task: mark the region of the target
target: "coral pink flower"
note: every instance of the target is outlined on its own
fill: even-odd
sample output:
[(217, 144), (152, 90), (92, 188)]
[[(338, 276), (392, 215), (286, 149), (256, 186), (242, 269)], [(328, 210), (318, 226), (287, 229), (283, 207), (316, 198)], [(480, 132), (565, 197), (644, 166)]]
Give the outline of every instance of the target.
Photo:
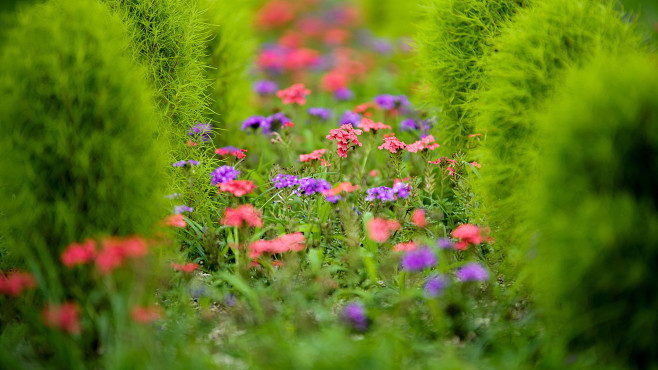
[(79, 308), (77, 304), (73, 302), (69, 302), (61, 305), (47, 305), (42, 312), (42, 317), (45, 325), (51, 328), (59, 329), (72, 334), (79, 334), (81, 331), (81, 327), (79, 321)]
[(310, 94), (310, 90), (305, 88), (304, 84), (295, 84), (285, 89), (281, 90), (277, 92), (277, 97), (282, 99), (283, 104), (291, 104), (295, 103), (299, 105), (304, 105), (306, 102), (306, 96)]
[(328, 196), (333, 196), (337, 195), (342, 192), (350, 193), (359, 189), (360, 189), (360, 185), (352, 185), (351, 182), (343, 182), (338, 184), (331, 189), (322, 192), (323, 195)]
[(183, 272), (188, 274), (198, 269), (199, 265), (195, 263), (190, 262), (183, 265), (176, 263), (172, 263), (172, 268), (173, 266), (174, 270)]
[(406, 146), (409, 152), (415, 153), (419, 151), (426, 150), (433, 150), (439, 147), (440, 145), (436, 143), (434, 138), (432, 135), (428, 135), (420, 140)]
[(400, 222), (393, 220), (388, 220), (380, 218), (373, 218), (368, 222), (367, 227), (369, 233), (369, 237), (373, 240), (377, 242), (382, 243), (388, 240), (393, 232), (400, 228)]
[(252, 243), (249, 247), (249, 256), (253, 259), (257, 258), (264, 253), (284, 253), (290, 251), (302, 251), (305, 247), (305, 239), (302, 233), (298, 232), (291, 234), (285, 234), (280, 236), (273, 240), (259, 240)]
[(241, 227), (245, 223), (250, 226), (255, 227), (263, 227), (262, 214), (258, 209), (247, 203), (247, 205), (242, 205), (234, 209), (227, 207), (225, 211), (224, 217), (222, 220), (222, 224), (228, 226)]
[(328, 167), (332, 165), (332, 164), (327, 162), (323, 159), (320, 159), (320, 165), (324, 167)]
[[(319, 52), (316, 50), (305, 48), (299, 48), (297, 49), (293, 49), (283, 55), (284, 60), (283, 61), (285, 67), (289, 70), (301, 70), (317, 64), (319, 60)], [(296, 84), (285, 90), (293, 88), (296, 86), (299, 91), (295, 94), (305, 92), (303, 96), (310, 94), (310, 90), (304, 89), (304, 84)], [(300, 98), (304, 101), (297, 104), (303, 105), (305, 101), (304, 97)], [(284, 100), (284, 104), (287, 104)]]
[(245, 149), (240, 149), (233, 147), (223, 147), (225, 148), (221, 148), (215, 149), (214, 153), (219, 155), (222, 156), (230, 155), (236, 157), (237, 159), (241, 159), (246, 157), (246, 154), (244, 154), (248, 151)]
[(370, 171), (369, 175), (372, 177), (376, 177), (378, 175), (377, 170), (374, 170), (374, 169)]
[(459, 239), (459, 243), (455, 244), (455, 249), (462, 250), (466, 250), (469, 244), (479, 245), (482, 241), (482, 237), (480, 233), (480, 229), (476, 226), (471, 224), (463, 224), (459, 226), (451, 233), (452, 237)]
[(25, 289), (31, 289), (37, 286), (34, 278), (31, 274), (24, 272), (19, 271), (15, 271), (10, 273), (7, 277), (0, 272), (0, 295), (6, 295), (15, 297), (20, 295)]
[(345, 74), (339, 71), (333, 70), (323, 76), (321, 81), (323, 89), (329, 92), (333, 92), (340, 89), (347, 87), (349, 81), (349, 77)]
[(398, 139), (397, 137), (393, 136), (389, 136), (384, 138), (384, 144), (383, 144), (377, 148), (383, 151), (383, 149), (387, 150), (392, 153), (396, 153), (398, 149), (402, 149), (402, 150), (406, 148), (406, 144)]
[(481, 168), (481, 165), (479, 164), (475, 161), (474, 162), (470, 162), (471, 165), (477, 168)]
[(183, 228), (187, 225), (182, 214), (175, 214), (168, 216), (165, 220), (165, 224), (168, 226)]
[(102, 249), (98, 254), (96, 258), (96, 266), (101, 274), (106, 274), (111, 272), (122, 265), (127, 258), (135, 258), (144, 257), (148, 252), (146, 242), (141, 238), (137, 236), (123, 238), (113, 237), (106, 238), (101, 241)]
[(470, 138), (481, 136), (481, 134), (479, 133), (475, 133), (477, 134), (471, 134), (467, 136)]
[(76, 265), (81, 264), (85, 264), (93, 261), (96, 256), (96, 250), (95, 243), (92, 239), (88, 239), (81, 244), (74, 243), (69, 245), (66, 249), (61, 255), (61, 260), (64, 265), (69, 268)]
[(425, 211), (422, 209), (416, 209), (413, 213), (411, 217), (412, 221), (417, 227), (422, 228), (426, 227), (427, 225), (425, 215)]
[(348, 31), (343, 29), (337, 28), (333, 28), (335, 29), (330, 29), (326, 31), (324, 38), (324, 42), (329, 45), (340, 45), (346, 42), (350, 35)]
[(348, 149), (352, 148), (356, 148), (357, 145), (362, 146), (361, 142), (358, 139), (358, 135), (362, 135), (362, 130), (358, 129), (354, 129), (351, 124), (344, 124), (338, 129), (332, 129), (326, 137), (330, 141), (336, 139), (338, 148), (337, 152), (340, 157), (346, 158)]
[(370, 109), (374, 109), (378, 106), (373, 102), (367, 102), (357, 105), (353, 110), (353, 112), (363, 114), (367, 113)]
[(284, 26), (295, 18), (295, 14), (290, 3), (282, 0), (273, 0), (266, 3), (256, 14), (257, 26), (263, 29), (270, 29)]
[(234, 196), (239, 197), (250, 193), (257, 187), (252, 181), (248, 180), (233, 180), (223, 183), (218, 183), (220, 193), (221, 192), (231, 192)]
[(157, 306), (134, 306), (131, 310), (131, 315), (134, 321), (140, 323), (145, 324), (153, 322), (158, 320), (162, 318), (162, 313), (161, 309)]
[(190, 140), (185, 144), (189, 147), (195, 147), (199, 144), (198, 143), (191, 140)]
[(400, 243), (396, 244), (393, 248), (394, 252), (396, 252), (413, 251), (417, 249), (417, 245), (415, 242), (411, 241), (410, 242), (404, 243)]
[(386, 125), (380, 122), (375, 122), (372, 120), (368, 118), (362, 118), (359, 125), (359, 128), (368, 133), (371, 129), (375, 134), (377, 130), (386, 129), (391, 129), (391, 126)]
[(309, 154), (300, 154), (299, 158), (300, 162), (307, 162), (311, 160), (320, 160), (323, 155), (326, 151), (326, 149), (317, 149), (319, 150), (315, 150)]

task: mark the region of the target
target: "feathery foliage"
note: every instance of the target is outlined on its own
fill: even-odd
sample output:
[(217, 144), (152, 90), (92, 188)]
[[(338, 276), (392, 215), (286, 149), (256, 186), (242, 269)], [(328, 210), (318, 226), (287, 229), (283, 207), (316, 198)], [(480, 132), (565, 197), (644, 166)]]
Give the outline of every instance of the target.
[[(130, 0), (102, 0), (124, 20), (130, 32), (136, 59), (145, 66), (149, 79), (155, 88), (158, 105), (165, 119), (162, 131), (167, 132), (173, 144), (181, 145), (180, 135), (185, 135), (185, 128), (199, 121), (205, 121), (205, 117), (208, 113), (209, 103), (206, 91), (209, 84), (205, 76), (205, 48), (208, 35), (208, 30), (200, 11), (193, 0), (166, 0), (152, 1)], [(174, 147), (177, 153), (181, 149)]]
[(426, 85), (425, 90), (425, 101), (428, 106), (441, 109), (439, 122), (442, 129), (438, 132), (444, 148), (449, 156), (457, 149), (465, 149), (468, 137), (473, 131), (472, 104), (467, 100), (479, 89), (483, 73), (481, 59), (493, 52), (492, 39), (500, 34), (500, 27), (521, 8), (528, 5), (529, 0), (429, 0), (424, 6), (423, 24), (419, 27), (418, 44), (418, 64), (421, 68)]
[(0, 199), (7, 215), (3, 227), (6, 231), (7, 245), (11, 251), (26, 258), (29, 264), (43, 267), (45, 291), (59, 298), (62, 286), (57, 286), (60, 254), (69, 243), (93, 236), (141, 234), (148, 235), (154, 225), (161, 217), (161, 188), (167, 179), (162, 177), (159, 170), (163, 168), (162, 146), (154, 143), (158, 119), (153, 106), (153, 91), (146, 84), (143, 71), (132, 64), (126, 31), (122, 24), (97, 2), (69, 1), (36, 6), (20, 15), (16, 29), (11, 31), (1, 56), (0, 93), (0, 142), (4, 154), (0, 157), (0, 178), (4, 186)]
[(214, 114), (213, 121), (221, 123), (223, 127), (235, 129), (240, 128), (232, 124), (247, 115), (251, 91), (246, 74), (252, 56), (255, 52), (255, 46), (252, 28), (251, 5), (246, 2), (240, 2), (225, 0), (204, 0), (203, 4), (207, 9), (204, 14), (210, 27), (211, 37), (207, 46), (207, 76), (211, 83), (208, 94), (213, 102), (211, 107)]
[(542, 152), (537, 161), (538, 180), (533, 221), (540, 234), (536, 255), (528, 270), (535, 274), (535, 287), (546, 310), (546, 326), (556, 341), (563, 340), (569, 351), (598, 348), (597, 357), (606, 363), (619, 361), (632, 368), (654, 368), (658, 363), (658, 344), (655, 340), (655, 333), (658, 329), (658, 289), (655, 284), (657, 277), (655, 262), (658, 257), (658, 142), (658, 64), (644, 53), (621, 58), (603, 54), (592, 64), (581, 70), (571, 72), (559, 97), (547, 107), (539, 124)]
[(560, 83), (566, 70), (581, 65), (589, 60), (596, 51), (609, 50), (614, 53), (626, 53), (640, 48), (641, 39), (635, 32), (634, 26), (624, 21), (611, 3), (605, 0), (556, 0), (541, 3), (520, 12), (495, 42), (497, 51), (486, 60), (485, 88), (478, 94), (476, 130), (486, 136), (485, 144), (478, 152), (478, 161), (483, 165), (482, 180), (476, 187), (480, 193), (488, 223), (492, 226), (499, 250), (504, 254), (509, 254), (512, 264), (521, 260), (526, 249), (528, 234), (523, 230), (525, 217), (522, 213), (522, 205), (528, 202), (525, 186), (531, 179), (526, 175), (533, 166), (530, 158), (536, 149), (536, 125), (533, 113)]

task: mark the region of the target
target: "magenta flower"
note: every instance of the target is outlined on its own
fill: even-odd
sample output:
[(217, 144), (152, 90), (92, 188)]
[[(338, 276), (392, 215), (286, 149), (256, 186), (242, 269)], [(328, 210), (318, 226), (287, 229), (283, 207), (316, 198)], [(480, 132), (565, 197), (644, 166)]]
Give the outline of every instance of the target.
[(476, 262), (472, 262), (465, 265), (460, 268), (456, 273), (457, 278), (463, 282), (472, 281), (483, 281), (489, 279), (489, 273), (486, 269)]

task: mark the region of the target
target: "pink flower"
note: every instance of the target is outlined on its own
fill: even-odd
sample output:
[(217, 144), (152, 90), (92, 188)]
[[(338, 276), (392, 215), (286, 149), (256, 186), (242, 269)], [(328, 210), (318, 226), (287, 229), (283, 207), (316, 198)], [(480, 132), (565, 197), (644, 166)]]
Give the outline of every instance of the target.
[(218, 183), (220, 193), (221, 192), (231, 192), (234, 196), (239, 197), (251, 193), (255, 189), (256, 185), (252, 181), (248, 180), (233, 180), (223, 183)]
[(282, 99), (283, 104), (291, 104), (295, 103), (299, 105), (304, 105), (306, 102), (306, 96), (310, 94), (310, 90), (305, 88), (304, 84), (294, 84), (288, 88), (281, 90), (277, 92), (277, 97)]
[(6, 276), (0, 273), (0, 295), (6, 295), (15, 297), (20, 295), (24, 290), (29, 289), (36, 287), (36, 283), (34, 278), (31, 274), (24, 272), (19, 271), (15, 271)]
[(360, 185), (352, 185), (351, 182), (342, 182), (330, 189), (322, 192), (323, 195), (328, 196), (334, 196), (339, 194), (342, 192), (350, 193), (359, 189), (360, 189)]
[(183, 228), (187, 225), (182, 214), (175, 214), (168, 216), (165, 220), (165, 224), (168, 226)]
[(240, 149), (232, 147), (223, 147), (225, 148), (221, 148), (215, 149), (214, 153), (219, 155), (222, 156), (230, 155), (236, 157), (237, 159), (241, 159), (246, 157), (246, 154), (244, 154), (248, 151), (245, 149)]
[(190, 262), (183, 265), (176, 263), (172, 263), (172, 268), (173, 266), (174, 270), (183, 272), (189, 274), (199, 268), (199, 265), (195, 263)]
[(161, 310), (158, 306), (134, 306), (131, 310), (131, 315), (134, 321), (139, 323), (146, 324), (161, 319), (162, 315)]
[(321, 81), (323, 89), (327, 91), (332, 92), (346, 87), (349, 81), (349, 77), (345, 74), (341, 72), (336, 70), (332, 70), (323, 76)]
[(368, 133), (371, 129), (375, 134), (377, 130), (386, 129), (391, 129), (391, 127), (380, 122), (375, 122), (372, 120), (368, 118), (362, 118), (359, 125), (359, 128)]
[(467, 136), (470, 138), (481, 136), (481, 134), (479, 133), (475, 133), (477, 134), (471, 134)]
[(406, 148), (406, 144), (398, 139), (397, 137), (390, 135), (392, 136), (385, 137), (384, 140), (384, 144), (383, 144), (377, 148), (381, 150), (385, 149), (389, 151), (391, 153), (396, 153), (398, 149), (404, 149)]
[(146, 242), (141, 238), (137, 236), (123, 238), (115, 237), (106, 238), (101, 241), (102, 249), (98, 254), (96, 258), (96, 266), (101, 274), (107, 274), (124, 264), (125, 260), (129, 258), (138, 258), (146, 256), (148, 252)]
[(481, 168), (481, 165), (479, 164), (475, 161), (474, 162), (470, 162), (471, 165), (477, 168)]
[(257, 258), (264, 253), (284, 253), (290, 251), (300, 251), (304, 249), (305, 245), (305, 239), (302, 233), (299, 232), (291, 234), (285, 234), (280, 236), (273, 240), (259, 240), (252, 243), (249, 247), (249, 256), (253, 259)]
[(431, 134), (411, 144), (407, 145), (407, 150), (410, 152), (415, 153), (419, 151), (426, 150), (433, 150), (439, 147), (440, 145), (436, 143), (434, 138)]
[(374, 170), (374, 169), (370, 171), (369, 175), (372, 177), (376, 177), (378, 175), (377, 170)]
[(382, 243), (388, 240), (393, 232), (400, 228), (400, 222), (393, 220), (388, 220), (380, 218), (373, 218), (368, 222), (367, 227), (369, 233), (369, 237), (373, 240), (377, 242)]
[(90, 262), (94, 260), (96, 256), (96, 250), (95, 243), (92, 239), (88, 239), (81, 244), (74, 243), (69, 245), (63, 253), (62, 252), (61, 259), (62, 263), (67, 267), (71, 267), (80, 264), (85, 264)]
[(416, 209), (413, 213), (411, 217), (412, 221), (417, 227), (422, 228), (426, 227), (427, 225), (425, 215), (425, 211), (422, 209)]
[(417, 245), (415, 242), (411, 241), (410, 242), (404, 243), (400, 243), (396, 244), (393, 248), (394, 252), (396, 252), (413, 251), (417, 249)]
[(247, 204), (248, 205), (242, 205), (234, 209), (227, 207), (225, 211), (224, 217), (222, 220), (222, 224), (227, 226), (231, 226), (240, 227), (245, 223), (250, 226), (255, 227), (262, 227), (263, 225), (261, 212), (251, 205)]
[(459, 226), (451, 233), (452, 237), (459, 239), (459, 243), (455, 244), (455, 249), (462, 250), (467, 249), (469, 244), (477, 245), (482, 242), (482, 237), (480, 233), (480, 229), (476, 226), (471, 224), (463, 224)]
[(81, 331), (79, 320), (79, 308), (77, 304), (73, 302), (69, 302), (61, 305), (47, 305), (42, 312), (42, 318), (46, 326), (52, 328), (59, 329), (72, 334), (79, 334)]
[(362, 130), (358, 129), (354, 129), (351, 124), (344, 124), (338, 129), (332, 129), (326, 137), (330, 141), (336, 139), (338, 148), (337, 152), (340, 157), (346, 158), (348, 149), (352, 148), (356, 148), (357, 145), (362, 146), (361, 142), (358, 139), (358, 135), (362, 135)]
[(323, 155), (326, 151), (326, 149), (319, 149), (314, 151), (309, 154), (300, 154), (299, 158), (300, 162), (307, 162), (311, 160), (320, 160)]

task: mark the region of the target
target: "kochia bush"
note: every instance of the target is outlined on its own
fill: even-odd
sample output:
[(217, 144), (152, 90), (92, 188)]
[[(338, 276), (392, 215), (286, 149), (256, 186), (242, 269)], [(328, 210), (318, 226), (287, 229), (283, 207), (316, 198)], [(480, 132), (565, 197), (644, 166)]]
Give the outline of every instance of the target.
[(16, 28), (9, 33), (0, 61), (0, 146), (4, 150), (0, 159), (1, 203), (7, 218), (2, 221), (10, 251), (26, 258), (29, 265), (43, 271), (44, 291), (57, 297), (63, 287), (58, 285), (59, 255), (69, 243), (94, 236), (113, 235), (147, 234), (161, 217), (162, 187), (163, 147), (154, 142), (159, 116), (154, 113), (153, 92), (147, 85), (143, 71), (131, 62), (127, 33), (121, 22), (102, 5), (92, 1), (57, 1), (33, 7), (20, 16)]
[(604, 362), (619, 361), (632, 368), (654, 368), (658, 363), (658, 345), (654, 334), (658, 329), (658, 289), (655, 282), (658, 277), (655, 262), (658, 258), (658, 103), (658, 64), (648, 55), (643, 54), (620, 58), (602, 53), (593, 64), (570, 73), (558, 99), (547, 106), (539, 131), (543, 150), (537, 161), (538, 180), (533, 215), (533, 225), (540, 233), (534, 261), (529, 267), (540, 302), (545, 310), (546, 326), (554, 341), (561, 341), (569, 352), (594, 349), (596, 356)]
[(561, 83), (564, 72), (570, 68), (579, 66), (591, 59), (594, 53), (601, 50), (608, 50), (614, 53), (626, 53), (640, 48), (641, 38), (635, 33), (634, 26), (623, 20), (610, 2), (597, 0), (554, 0), (541, 3), (520, 12), (494, 43), (497, 51), (486, 59), (485, 89), (478, 95), (476, 130), (486, 136), (485, 144), (479, 152), (478, 162), (483, 165), (482, 180), (478, 186), (487, 220), (491, 226), (499, 248), (510, 255), (512, 264), (522, 259), (528, 240), (528, 233), (523, 230), (525, 217), (521, 207), (528, 202), (527, 194), (528, 172), (533, 166), (531, 158), (536, 149), (535, 140), (537, 136), (534, 113)]

